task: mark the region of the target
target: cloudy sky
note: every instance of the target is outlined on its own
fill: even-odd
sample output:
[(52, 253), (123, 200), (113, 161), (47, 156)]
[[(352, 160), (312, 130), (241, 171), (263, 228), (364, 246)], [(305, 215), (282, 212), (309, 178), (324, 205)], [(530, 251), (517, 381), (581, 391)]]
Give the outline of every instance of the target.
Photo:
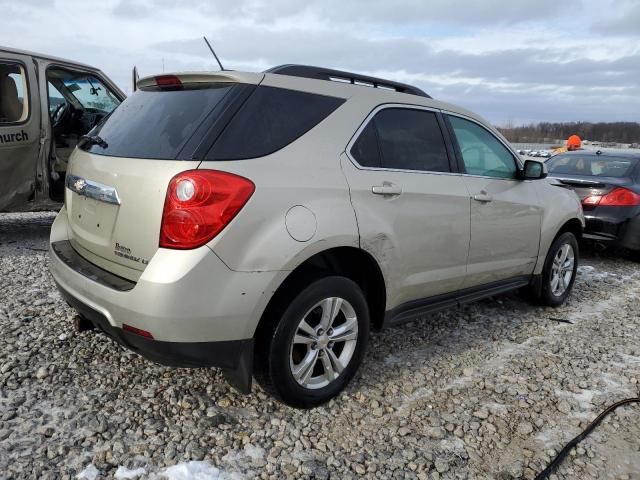
[(282, 63), (304, 63), (351, 70), (416, 84), (435, 97), (472, 109), (499, 125), (537, 121), (640, 121), (640, 0), (466, 0), (385, 0), (191, 0), (98, 0), (0, 0), (0, 45), (39, 51), (84, 62), (99, 67), (126, 91), (130, 91), (131, 68), (136, 65), (143, 76), (168, 71), (213, 69), (217, 67), (200, 36), (207, 35), (227, 69), (262, 70)]

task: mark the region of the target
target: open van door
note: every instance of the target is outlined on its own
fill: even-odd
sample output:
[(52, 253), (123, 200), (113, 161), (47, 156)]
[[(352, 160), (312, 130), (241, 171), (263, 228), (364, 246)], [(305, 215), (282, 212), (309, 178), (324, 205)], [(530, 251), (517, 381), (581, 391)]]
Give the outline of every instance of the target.
[(24, 205), (34, 197), (37, 186), (36, 168), (39, 159), (43, 152), (41, 139), (41, 116), (39, 92), (34, 64), (30, 56), (10, 52), (0, 51), (0, 184), (0, 211), (9, 210)]

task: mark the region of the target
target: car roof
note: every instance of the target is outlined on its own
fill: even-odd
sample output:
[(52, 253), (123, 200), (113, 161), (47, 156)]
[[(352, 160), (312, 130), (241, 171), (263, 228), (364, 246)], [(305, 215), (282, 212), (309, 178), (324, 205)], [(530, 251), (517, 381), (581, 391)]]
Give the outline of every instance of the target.
[(96, 71), (100, 70), (90, 65), (75, 61), (36, 52), (0, 46), (0, 53), (3, 52), (19, 55), (29, 56), (60, 63), (64, 63)]
[[(470, 118), (480, 123), (509, 144), (502, 134), (488, 121), (475, 113), (458, 106), (434, 99), (416, 87), (388, 80), (324, 68), (299, 65), (284, 65), (262, 72), (246, 72), (229, 70), (188, 72), (170, 72), (147, 76), (136, 81), (138, 88), (154, 85), (157, 77), (175, 77), (182, 82), (234, 82), (294, 89), (324, 95), (334, 96), (346, 99), (357, 97), (364, 100), (374, 108), (379, 105), (392, 104), (419, 106), (436, 109)], [(345, 78), (355, 80), (345, 82)]]

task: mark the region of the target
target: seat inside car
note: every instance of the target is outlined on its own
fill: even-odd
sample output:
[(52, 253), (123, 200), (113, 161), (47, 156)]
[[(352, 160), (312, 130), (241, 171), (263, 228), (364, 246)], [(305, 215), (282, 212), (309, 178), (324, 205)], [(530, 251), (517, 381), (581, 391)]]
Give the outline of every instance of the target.
[(23, 112), (23, 105), (19, 98), (17, 87), (13, 78), (3, 74), (0, 78), (0, 121), (9, 122), (16, 122), (20, 120)]

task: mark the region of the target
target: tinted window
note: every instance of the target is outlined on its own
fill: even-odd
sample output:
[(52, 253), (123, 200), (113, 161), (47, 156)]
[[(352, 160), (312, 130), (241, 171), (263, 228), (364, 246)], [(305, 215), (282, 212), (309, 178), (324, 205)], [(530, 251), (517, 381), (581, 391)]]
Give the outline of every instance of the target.
[(98, 134), (105, 141), (107, 146), (93, 145), (88, 148), (92, 153), (113, 156), (156, 159), (177, 159), (182, 148), (202, 122), (234, 87), (228, 84), (213, 84), (215, 85), (196, 86), (179, 90), (140, 89), (127, 98), (92, 134)]
[[(390, 108), (382, 110), (376, 114), (370, 124), (374, 124), (379, 146), (381, 167), (387, 168), (409, 170), (446, 172), (450, 171), (449, 162), (443, 137), (435, 113), (422, 110), (401, 108)], [(375, 160), (375, 153), (372, 146), (368, 146), (364, 143), (370, 143), (374, 137), (366, 128), (362, 135), (368, 135), (360, 147), (371, 152), (371, 158)], [(359, 138), (354, 147), (358, 147)]]
[(506, 178), (515, 178), (516, 164), (512, 154), (494, 135), (484, 128), (473, 122), (457, 117), (449, 116), (450, 123), (454, 131), (466, 170), (467, 174)]
[(19, 64), (11, 63), (0, 63), (0, 124), (21, 123), (27, 120), (29, 111), (28, 98), (26, 98), (27, 86), (27, 78), (23, 66)]
[(617, 157), (586, 155), (573, 155), (560, 155), (552, 158), (547, 163), (550, 174), (583, 175), (588, 176), (611, 177), (625, 177), (630, 176), (638, 161), (636, 158)]
[(270, 154), (286, 146), (313, 128), (343, 103), (344, 99), (298, 91), (265, 86), (260, 86), (252, 94), (226, 127), (212, 148), (206, 156), (206, 160), (230, 160), (260, 157)]
[(377, 137), (374, 122), (369, 122), (365, 128), (360, 134), (350, 151), (352, 156), (360, 165), (368, 167), (381, 167), (380, 155)]

